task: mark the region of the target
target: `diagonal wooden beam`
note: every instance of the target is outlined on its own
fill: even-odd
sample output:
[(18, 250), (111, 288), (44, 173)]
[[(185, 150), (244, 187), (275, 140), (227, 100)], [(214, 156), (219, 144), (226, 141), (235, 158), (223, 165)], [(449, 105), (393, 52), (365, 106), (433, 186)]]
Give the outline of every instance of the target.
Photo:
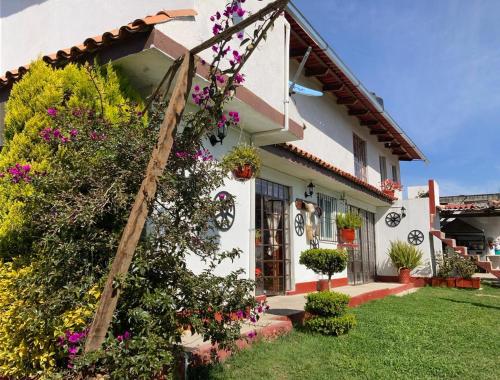
[(336, 92), (340, 91), (344, 89), (344, 84), (340, 83), (335, 83), (331, 84), (325, 84), (323, 87), (323, 91), (329, 91)]
[(305, 72), (305, 76), (308, 77), (322, 76), (327, 74), (329, 70), (327, 67), (318, 67), (316, 68), (306, 68)]
[(383, 135), (387, 133), (388, 132), (384, 129), (371, 129), (370, 134), (371, 135)]
[(344, 105), (353, 105), (357, 103), (358, 101), (358, 99), (354, 97), (348, 96), (350, 97), (341, 97), (337, 99), (337, 104)]
[(360, 110), (349, 110), (348, 113), (351, 116), (362, 116), (370, 114), (368, 113), (370, 112), (366, 109), (362, 109)]
[(127, 273), (147, 218), (149, 209), (149, 204), (155, 200), (157, 184), (166, 166), (173, 143), (173, 133), (181, 120), (191, 88), (195, 70), (195, 62), (193, 53), (187, 52), (180, 67), (177, 80), (159, 131), (158, 141), (152, 153), (146, 172), (145, 177), (136, 196), (129, 218), (125, 227), (110, 271), (92, 324), (85, 345), (85, 352), (95, 351), (100, 348), (105, 338), (115, 310), (121, 289), (113, 287), (114, 280)]
[(363, 126), (367, 126), (371, 127), (374, 126), (378, 126), (380, 124), (378, 120), (375, 120), (372, 119), (368, 120), (364, 120), (360, 121), (360, 124)]
[(306, 52), (307, 52), (308, 48), (294, 48), (289, 50), (289, 57), (292, 58), (300, 58), (304, 56), (305, 56)]
[(394, 141), (394, 138), (392, 136), (386, 135), (382, 135), (378, 137), (378, 141), (381, 142), (390, 142)]

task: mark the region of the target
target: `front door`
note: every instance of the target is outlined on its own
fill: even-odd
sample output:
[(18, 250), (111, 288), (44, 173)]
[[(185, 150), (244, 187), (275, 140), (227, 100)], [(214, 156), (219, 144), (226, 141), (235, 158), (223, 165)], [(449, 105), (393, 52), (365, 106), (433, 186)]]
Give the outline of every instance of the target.
[(290, 253), (289, 188), (283, 185), (260, 179), (256, 179), (255, 239), (255, 261), (256, 295), (283, 295), (290, 286)]
[(356, 230), (356, 241), (357, 247), (351, 248), (349, 249), (348, 270), (348, 276), (349, 284), (356, 285), (375, 281), (376, 270), (375, 253), (375, 230), (374, 225), (375, 219), (375, 215), (367, 211), (350, 206), (350, 211), (357, 213), (362, 217), (362, 224), (361, 228)]

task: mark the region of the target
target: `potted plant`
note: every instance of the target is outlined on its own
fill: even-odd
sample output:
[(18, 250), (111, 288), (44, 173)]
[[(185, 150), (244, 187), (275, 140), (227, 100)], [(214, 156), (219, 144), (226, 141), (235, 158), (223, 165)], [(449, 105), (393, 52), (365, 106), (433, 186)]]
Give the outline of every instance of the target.
[(347, 212), (349, 213), (338, 213), (336, 217), (337, 228), (338, 228), (340, 232), (341, 242), (352, 243), (355, 239), (355, 229), (360, 228), (362, 224), (362, 218), (358, 214)]
[(455, 279), (452, 277), (450, 277), (453, 271), (453, 267), (452, 263), (448, 257), (444, 256), (438, 263), (438, 270), (437, 277), (433, 277), (431, 281), (433, 287), (455, 287)]
[(385, 179), (381, 184), (381, 188), (383, 192), (387, 195), (391, 197), (395, 197), (395, 191), (397, 190), (401, 191), (403, 187), (401, 184), (390, 179)]
[(316, 249), (309, 249), (302, 252), (300, 256), (299, 263), (314, 271), (315, 273), (327, 276), (328, 280), (319, 282), (318, 285), (321, 288), (318, 290), (330, 290), (331, 286), (331, 279), (334, 273), (342, 272), (346, 268), (348, 256), (346, 250), (338, 249), (330, 249), (318, 248)]
[(225, 155), (222, 160), (222, 167), (228, 171), (232, 172), (235, 178), (243, 180), (247, 180), (258, 175), (261, 167), (261, 160), (257, 150), (254, 146), (243, 144), (238, 144), (232, 148), (232, 150)]
[(421, 250), (410, 244), (402, 241), (397, 240), (390, 242), (390, 247), (388, 254), (393, 265), (397, 268), (399, 275), (399, 282), (406, 284), (411, 282), (410, 272), (418, 266), (422, 264), (422, 258), (423, 254)]
[(458, 276), (456, 280), (456, 287), (461, 288), (480, 288), (480, 278), (472, 278), (472, 277), (476, 270), (476, 265), (471, 261), (458, 256), (459, 255), (455, 254), (455, 270)]
[(256, 229), (255, 232), (255, 243), (256, 245), (260, 245), (262, 242), (262, 234), (260, 229)]

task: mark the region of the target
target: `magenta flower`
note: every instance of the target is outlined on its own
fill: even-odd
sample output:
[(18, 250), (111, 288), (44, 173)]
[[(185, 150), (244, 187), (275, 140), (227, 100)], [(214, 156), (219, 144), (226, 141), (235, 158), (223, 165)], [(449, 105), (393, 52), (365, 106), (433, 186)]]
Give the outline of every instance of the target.
[(47, 110), (47, 114), (52, 117), (58, 116), (57, 115), (57, 110), (54, 108), (48, 108)]
[(194, 91), (199, 92), (200, 90), (200, 86), (199, 85), (195, 85), (194, 87)]
[(40, 133), (41, 138), (45, 141), (47, 142), (51, 140), (52, 130), (51, 128), (44, 128)]
[(226, 81), (225, 80), (224, 76), (220, 75), (216, 75), (216, 81), (222, 84)]
[(72, 138), (76, 137), (78, 134), (78, 130), (74, 129), (71, 129), (69, 133)]
[(234, 81), (238, 84), (239, 84), (243, 83), (245, 79), (244, 80), (244, 75), (243, 75), (239, 73), (237, 73), (234, 77)]
[(224, 195), (226, 194), (221, 193), (223, 194), (219, 194), (219, 198), (220, 200), (224, 200), (226, 196)]
[(252, 339), (256, 337), (257, 335), (256, 331), (254, 330), (255, 331), (251, 331), (247, 334), (248, 338)]
[(245, 313), (241, 310), (238, 310), (236, 313), (237, 318), (241, 319), (245, 317)]
[(244, 13), (245, 15), (245, 9), (244, 11), (241, 7), (238, 7), (237, 11), (236, 9), (236, 12), (239, 17), (243, 17)]
[(250, 319), (250, 322), (255, 323), (257, 322), (257, 320), (255, 316), (253, 315), (251, 315), (249, 319)]
[(243, 40), (244, 34), (243, 32), (242, 32), (238, 32), (237, 34), (237, 38), (241, 40), (242, 38)]
[(69, 346), (68, 353), (71, 355), (76, 355), (79, 349), (77, 346), (71, 346), (70, 348)]
[(233, 56), (234, 60), (236, 63), (240, 63), (242, 58), (242, 57), (237, 50), (233, 50)]
[(213, 34), (215, 35), (219, 34), (222, 30), (223, 29), (221, 25), (216, 23), (216, 25), (215, 23), (212, 29)]
[(53, 132), (53, 136), (56, 138), (60, 138), (62, 135), (61, 131), (59, 129), (55, 129)]
[(123, 337), (126, 341), (127, 340), (131, 338), (131, 333), (129, 331), (125, 331), (124, 335), (123, 333)]

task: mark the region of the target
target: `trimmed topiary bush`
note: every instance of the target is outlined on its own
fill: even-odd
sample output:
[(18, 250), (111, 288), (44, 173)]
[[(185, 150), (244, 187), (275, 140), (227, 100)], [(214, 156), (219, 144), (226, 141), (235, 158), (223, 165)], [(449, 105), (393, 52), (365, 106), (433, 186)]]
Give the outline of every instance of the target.
[(305, 311), (314, 315), (328, 317), (334, 317), (341, 316), (345, 311), (348, 305), (350, 298), (349, 296), (341, 293), (323, 291), (325, 292), (312, 293), (308, 294), (305, 307)]
[(328, 289), (330, 289), (331, 283), (331, 279), (334, 273), (342, 272), (346, 267), (348, 258), (346, 250), (340, 249), (328, 249), (318, 248), (316, 249), (309, 249), (302, 252), (300, 256), (299, 263), (319, 274), (326, 275), (328, 278)]
[(310, 331), (320, 333), (324, 335), (331, 335), (336, 336), (344, 334), (348, 332), (352, 328), (356, 325), (356, 320), (354, 314), (347, 314), (337, 317), (329, 317), (315, 316), (306, 320), (304, 326)]

